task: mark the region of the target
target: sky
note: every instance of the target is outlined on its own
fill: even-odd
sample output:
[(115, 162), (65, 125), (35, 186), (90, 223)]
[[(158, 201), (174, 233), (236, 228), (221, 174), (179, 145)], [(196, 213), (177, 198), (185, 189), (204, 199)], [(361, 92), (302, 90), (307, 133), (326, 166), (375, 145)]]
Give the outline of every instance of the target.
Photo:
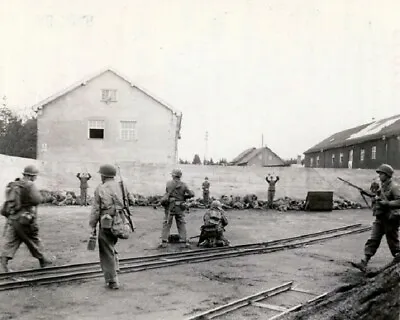
[(246, 148), (267, 146), (284, 159), (294, 158), (335, 132), (400, 113), (400, 0), (157, 0), (70, 1), (52, 0), (0, 0), (0, 95), (6, 95), (10, 106), (20, 112), (29, 110), (32, 105), (106, 66), (114, 67), (140, 86), (183, 113), (179, 158), (191, 160), (196, 152), (201, 157), (231, 160)]

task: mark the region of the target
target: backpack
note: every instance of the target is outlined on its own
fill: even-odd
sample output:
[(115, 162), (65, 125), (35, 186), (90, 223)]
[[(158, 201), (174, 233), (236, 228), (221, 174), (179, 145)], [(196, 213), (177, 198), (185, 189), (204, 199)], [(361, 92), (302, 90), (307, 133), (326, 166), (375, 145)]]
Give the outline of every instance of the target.
[(208, 226), (218, 226), (220, 223), (222, 219), (222, 216), (220, 211), (216, 210), (210, 210), (209, 213), (209, 218), (208, 216), (205, 222), (205, 225)]
[(20, 182), (18, 178), (17, 180), (11, 182), (7, 184), (5, 192), (5, 201), (1, 209), (0, 214), (6, 217), (6, 218), (16, 213), (21, 210), (22, 206), (21, 205), (21, 191), (23, 187)]

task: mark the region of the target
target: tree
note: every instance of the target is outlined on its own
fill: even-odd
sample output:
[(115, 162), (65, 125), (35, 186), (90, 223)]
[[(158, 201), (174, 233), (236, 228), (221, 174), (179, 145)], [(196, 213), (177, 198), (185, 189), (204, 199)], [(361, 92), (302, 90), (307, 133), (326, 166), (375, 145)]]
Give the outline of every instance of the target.
[(0, 108), (0, 154), (29, 158), (36, 158), (37, 132), (37, 119), (33, 117), (27, 118), (25, 121), (8, 108), (7, 100), (4, 96)]
[(214, 162), (212, 158), (210, 158), (209, 165), (214, 165)]
[(193, 159), (192, 164), (196, 164), (196, 165), (198, 164), (202, 164), (201, 160), (198, 154), (195, 154)]

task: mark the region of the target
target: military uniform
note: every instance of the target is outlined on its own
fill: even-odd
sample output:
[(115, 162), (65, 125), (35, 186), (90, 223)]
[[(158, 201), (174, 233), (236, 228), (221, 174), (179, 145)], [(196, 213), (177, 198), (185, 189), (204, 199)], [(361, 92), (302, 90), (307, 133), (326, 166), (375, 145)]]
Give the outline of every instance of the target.
[(1, 263), (5, 272), (8, 272), (8, 261), (13, 259), (18, 249), (22, 243), (25, 243), (32, 256), (38, 259), (41, 267), (45, 267), (53, 263), (50, 260), (46, 259), (42, 251), (42, 244), (39, 235), (39, 228), (37, 222), (37, 206), (43, 201), (40, 193), (33, 181), (27, 177), (36, 177), (38, 170), (33, 166), (27, 166), (23, 172), (24, 178), (18, 181), (18, 184), (22, 187), (20, 196), (21, 206), (20, 210), (10, 215), (7, 220), (7, 224), (5, 234), (5, 242), (1, 258)]
[(229, 245), (229, 242), (224, 236), (225, 227), (228, 225), (228, 220), (223, 211), (222, 205), (218, 200), (212, 202), (209, 210), (207, 210), (203, 217), (204, 224), (201, 228), (201, 232), (198, 244), (198, 246), (210, 247), (219, 246), (224, 246)]
[(388, 165), (382, 165), (377, 169), (377, 173), (387, 175), (387, 179), (382, 181), (380, 190), (374, 194), (362, 193), (374, 198), (373, 199), (373, 214), (376, 218), (372, 225), (372, 229), (370, 237), (365, 244), (364, 251), (365, 258), (359, 263), (353, 263), (354, 266), (364, 271), (370, 259), (374, 256), (378, 249), (384, 234), (386, 237), (387, 243), (393, 257), (400, 256), (399, 228), (400, 222), (400, 188), (396, 183), (392, 181), (392, 176), (394, 171), (392, 167)]
[(86, 174), (88, 175), (79, 173), (76, 175), (79, 180), (80, 180), (80, 189), (81, 205), (87, 206), (87, 190), (89, 186), (88, 185), (88, 180), (92, 179), (90, 173)]
[(210, 187), (210, 184), (207, 177), (206, 177), (204, 182), (202, 183), (203, 197), (203, 201), (205, 205), (208, 205), (209, 203), (209, 196), (210, 190), (209, 192)]
[(162, 240), (161, 247), (165, 247), (167, 244), (174, 216), (176, 223), (181, 242), (188, 245), (187, 241), (187, 237), (185, 215), (185, 200), (194, 197), (194, 193), (188, 187), (184, 182), (180, 181), (182, 175), (182, 171), (174, 169), (172, 173), (173, 180), (167, 182), (166, 187), (166, 201), (164, 218), (162, 228), (162, 234), (161, 236)]
[(275, 186), (276, 184), (279, 180), (280, 179), (278, 175), (275, 180), (271, 177), (270, 179), (268, 175), (266, 178), (266, 180), (269, 184), (268, 191), (268, 205), (271, 209), (272, 207), (273, 201), (275, 196), (276, 188)]
[(119, 286), (117, 274), (118, 268), (118, 254), (115, 248), (118, 238), (112, 234), (110, 230), (102, 227), (102, 217), (108, 214), (112, 216), (115, 214), (116, 210), (123, 209), (123, 197), (121, 188), (118, 182), (113, 179), (116, 174), (116, 171), (114, 167), (110, 165), (105, 165), (100, 167), (99, 173), (102, 175), (102, 182), (95, 190), (89, 224), (94, 230), (99, 223), (98, 239), (100, 263), (106, 283), (110, 289), (118, 289)]

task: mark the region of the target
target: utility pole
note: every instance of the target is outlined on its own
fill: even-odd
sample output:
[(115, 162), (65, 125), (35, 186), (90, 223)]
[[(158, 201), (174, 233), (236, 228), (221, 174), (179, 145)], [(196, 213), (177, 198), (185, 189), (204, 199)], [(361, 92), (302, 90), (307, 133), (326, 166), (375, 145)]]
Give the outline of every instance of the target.
[(204, 155), (203, 164), (205, 163), (207, 155), (208, 147), (208, 131), (206, 131), (205, 134), (205, 151)]
[(263, 149), (264, 145), (264, 138), (262, 133), (261, 142), (261, 146)]

